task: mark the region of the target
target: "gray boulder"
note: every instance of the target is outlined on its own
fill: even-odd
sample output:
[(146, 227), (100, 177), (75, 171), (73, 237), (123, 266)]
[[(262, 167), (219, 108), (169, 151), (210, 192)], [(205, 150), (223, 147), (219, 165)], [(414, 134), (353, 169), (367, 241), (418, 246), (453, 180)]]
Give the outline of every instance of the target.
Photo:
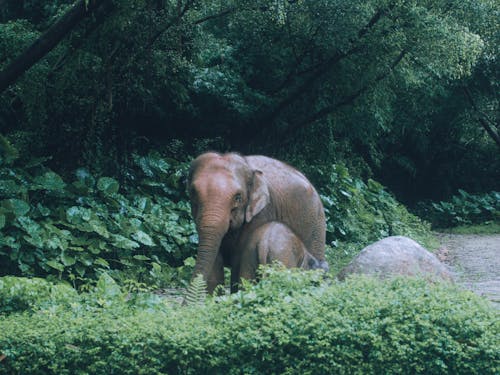
[(454, 281), (446, 266), (433, 254), (428, 251), (413, 240), (409, 238), (401, 236), (391, 236), (376, 242), (366, 247), (339, 273), (338, 278), (343, 281), (349, 274), (358, 274), (375, 275), (382, 278), (399, 275), (410, 276), (418, 276), (423, 277), (432, 281), (441, 281), (439, 280)]

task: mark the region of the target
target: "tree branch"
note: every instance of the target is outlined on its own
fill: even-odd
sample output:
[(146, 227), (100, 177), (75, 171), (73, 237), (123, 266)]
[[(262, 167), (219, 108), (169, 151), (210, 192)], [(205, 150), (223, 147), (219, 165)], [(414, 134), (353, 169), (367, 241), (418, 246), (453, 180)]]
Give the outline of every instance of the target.
[(47, 78), (49, 80), (53, 77), (55, 73), (59, 71), (64, 65), (69, 58), (81, 47), (90, 35), (97, 30), (99, 26), (101, 26), (109, 12), (112, 10), (113, 6), (112, 2), (107, 2), (106, 4), (95, 11), (93, 16), (94, 16), (95, 21), (85, 28), (85, 32), (77, 38), (75, 42), (71, 41), (68, 48), (64, 54), (61, 54), (49, 72)]
[(162, 28), (155, 33), (143, 49), (144, 50), (151, 48), (154, 43), (160, 38), (162, 34), (169, 30), (172, 27), (177, 24), (189, 9), (192, 4), (193, 4), (194, 0), (187, 0), (185, 4), (180, 8), (178, 13), (176, 17), (170, 22)]
[(109, 0), (80, 0), (72, 7), (60, 18), (42, 35), (19, 56), (12, 61), (4, 70), (0, 72), (0, 93), (16, 81), (21, 76), (55, 47), (80, 21), (94, 12), (98, 8)]
[[(480, 110), (475, 102), (471, 93), (467, 86), (463, 86), (462, 89), (473, 110), (478, 114), (477, 119), (480, 124), (491, 138), (495, 141), (495, 142), (500, 148), (500, 135), (495, 128), (499, 129), (497, 124), (496, 126), (493, 121), (485, 113)], [(439, 81), (444, 80), (439, 76), (437, 75), (431, 70), (417, 59), (412, 59), (412, 61), (425, 70), (428, 75), (435, 79)]]
[(467, 98), (473, 109), (478, 115), (478, 120), (481, 125), (485, 130), (490, 137), (494, 140), (500, 148), (500, 134), (495, 130), (491, 124), (494, 122), (490, 120), (488, 116), (479, 109), (474, 100), (470, 91), (467, 86), (463, 86), (463, 90)]
[(384, 72), (375, 77), (375, 79), (371, 82), (366, 84), (362, 87), (352, 94), (345, 97), (341, 100), (332, 106), (328, 106), (318, 111), (311, 116), (287, 129), (288, 132), (295, 132), (299, 129), (318, 120), (331, 113), (343, 106), (351, 104), (353, 102), (363, 94), (371, 87), (377, 83), (381, 81), (390, 75), (396, 67), (403, 59), (407, 52), (404, 49), (396, 58), (391, 64), (389, 68)]
[[(340, 51), (314, 67), (315, 73), (286, 98), (282, 100), (266, 118), (265, 123), (273, 122), (283, 110), (292, 104), (306, 92), (325, 74), (329, 71), (341, 60), (361, 50), (361, 46), (357, 45), (358, 46), (353, 46), (344, 52)], [(379, 9), (362, 28), (358, 31), (356, 41), (358, 41), (364, 37), (375, 24), (381, 19), (383, 15), (387, 13), (395, 5), (392, 5), (385, 9)], [(349, 43), (354, 44), (355, 40)]]
[(196, 25), (206, 22), (210, 20), (215, 19), (222, 17), (223, 17), (234, 12), (239, 8), (235, 7), (231, 7), (219, 13), (206, 16), (194, 21), (193, 24)]

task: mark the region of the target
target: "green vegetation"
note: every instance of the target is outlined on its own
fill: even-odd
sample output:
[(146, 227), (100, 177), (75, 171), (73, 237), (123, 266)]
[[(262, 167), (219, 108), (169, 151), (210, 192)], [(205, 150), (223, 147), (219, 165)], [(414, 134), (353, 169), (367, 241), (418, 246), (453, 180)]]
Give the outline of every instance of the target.
[[(197, 374), (243, 373), (264, 374), (373, 373), (426, 374), (450, 373), (459, 374), (497, 374), (499, 369), (500, 329), (497, 311), (485, 301), (471, 293), (446, 284), (430, 285), (422, 280), (398, 279), (383, 282), (360, 278), (351, 279), (344, 283), (325, 283), (319, 273), (308, 273), (286, 270), (265, 269), (263, 281), (254, 286), (248, 285), (246, 291), (197, 304), (182, 307), (175, 303), (159, 299), (153, 295), (142, 295), (130, 300), (109, 277), (102, 277), (95, 289), (88, 293), (77, 296), (56, 292), (51, 296), (50, 303), (32, 307), (31, 311), (9, 313), (0, 319), (0, 351), (4, 357), (0, 367), (0, 374), (27, 373), (60, 374), (78, 373), (105, 374), (112, 373), (133, 374), (174, 373)], [(1, 297), (5, 288), (0, 285)]]
[(487, 223), (472, 225), (462, 225), (454, 227), (448, 228), (439, 229), (439, 231), (442, 231), (446, 233), (459, 234), (468, 234), (485, 235), (500, 234), (500, 222), (487, 222)]
[(384, 237), (396, 235), (404, 235), (412, 238), (429, 248), (434, 247), (429, 225), (410, 213), (390, 194), (376, 181), (370, 180), (366, 183), (358, 178), (352, 177), (347, 169), (341, 165), (332, 165), (327, 168), (308, 168), (310, 177), (317, 182), (325, 209), (327, 220), (327, 257), (333, 272), (338, 271), (354, 257), (363, 247)]
[(437, 203), (427, 204), (423, 204), (418, 207), (419, 213), (431, 222), (436, 228), (445, 228), (466, 225), (484, 223), (490, 223), (494, 226), (500, 222), (500, 193), (495, 191), (485, 194), (477, 195), (471, 194), (459, 189), (459, 195), (452, 196), (451, 201), (441, 201)]
[[(14, 83), (0, 93), (0, 132), (15, 145), (23, 157), (53, 156), (48, 165), (60, 174), (83, 166), (95, 175), (123, 175), (130, 161), (130, 150), (145, 154), (152, 147), (163, 150), (170, 139), (184, 139), (189, 154), (195, 154), (202, 138), (215, 138), (212, 148), (270, 155), (286, 160), (302, 159), (313, 165), (327, 162), (347, 165), (354, 176), (375, 177), (407, 203), (422, 199), (443, 200), (461, 188), (472, 193), (498, 190), (500, 162), (496, 140), (500, 143), (498, 87), (499, 5), (497, 0), (435, 0), (431, 1), (359, 0), (255, 0), (168, 1), (164, 0), (100, 0), (98, 10), (71, 27), (64, 39)], [(5, 0), (0, 11), (0, 72), (69, 9), (72, 0)]]
[[(148, 157), (133, 156), (137, 167), (129, 172), (128, 188), (119, 184), (117, 180), (109, 177), (95, 177), (83, 169), (76, 170), (74, 180), (65, 182), (62, 177), (44, 166), (40, 161), (21, 166), (5, 165), (0, 168), (0, 255), (1, 262), (0, 272), (4, 274), (45, 275), (49, 274), (76, 282), (86, 277), (93, 277), (104, 270), (131, 268), (159, 279), (169, 276), (162, 269), (162, 265), (180, 266), (187, 257), (194, 255), (197, 239), (188, 204), (185, 199), (182, 177), (188, 165), (153, 154)], [(166, 281), (172, 282), (178, 276), (173, 272)]]

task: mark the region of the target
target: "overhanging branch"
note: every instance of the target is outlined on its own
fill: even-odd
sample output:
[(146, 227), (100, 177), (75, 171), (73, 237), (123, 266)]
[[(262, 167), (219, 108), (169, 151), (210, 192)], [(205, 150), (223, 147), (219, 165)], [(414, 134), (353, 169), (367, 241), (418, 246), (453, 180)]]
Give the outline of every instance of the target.
[(43, 34), (32, 44), (16, 58), (8, 64), (6, 68), (0, 72), (0, 93), (12, 84), (29, 69), (55, 47), (80, 21), (91, 14), (102, 5), (110, 0), (80, 0), (61, 17)]
[(273, 122), (280, 114), (284, 110), (291, 105), (302, 96), (304, 92), (306, 92), (315, 85), (318, 80), (327, 73), (338, 63), (343, 59), (361, 50), (361, 46), (354, 44), (361, 39), (379, 22), (382, 17), (394, 7), (394, 3), (388, 7), (383, 9), (379, 9), (362, 28), (358, 31), (356, 40), (350, 41), (351, 47), (346, 51), (341, 51), (334, 54), (334, 55), (315, 66), (311, 73), (313, 73), (308, 79), (295, 90), (280, 102), (272, 111), (263, 122), (268, 123)]
[(393, 61), (387, 70), (377, 76), (376, 76), (374, 80), (366, 84), (352, 94), (345, 97), (343, 99), (331, 106), (327, 106), (323, 108), (304, 120), (298, 123), (287, 129), (287, 131), (292, 133), (297, 131), (297, 130), (310, 124), (332, 113), (342, 106), (348, 105), (352, 103), (363, 94), (370, 88), (390, 75), (396, 67), (403, 59), (407, 52), (404, 50), (399, 53), (399, 54)]
[(470, 91), (467, 86), (463, 86), (463, 90), (467, 98), (473, 109), (477, 114), (478, 120), (481, 125), (485, 130), (490, 137), (494, 140), (496, 144), (500, 147), (500, 135), (497, 130), (496, 131), (492, 125), (493, 121), (491, 121), (487, 115), (480, 110), (476, 104)]

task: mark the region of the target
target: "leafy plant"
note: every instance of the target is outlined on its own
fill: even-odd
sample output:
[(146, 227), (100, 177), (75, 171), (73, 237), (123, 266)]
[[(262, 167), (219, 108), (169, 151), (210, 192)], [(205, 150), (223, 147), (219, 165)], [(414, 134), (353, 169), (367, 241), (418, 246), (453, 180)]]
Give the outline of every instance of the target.
[(422, 203), (417, 207), (417, 212), (431, 221), (434, 226), (440, 228), (452, 227), (460, 225), (486, 223), (494, 221), (500, 221), (500, 193), (495, 191), (484, 194), (469, 194), (463, 190), (459, 190), (459, 194), (454, 196), (448, 201), (443, 201), (428, 204)]
[(432, 238), (429, 225), (410, 213), (380, 184), (370, 178), (366, 183), (359, 178), (352, 177), (347, 168), (340, 164), (333, 164), (326, 167), (310, 167), (306, 170), (313, 180), (317, 181), (325, 209), (327, 226), (327, 255), (334, 272), (338, 270), (368, 244), (385, 237), (395, 235), (402, 235), (410, 237), (428, 247), (432, 247)]
[(39, 162), (18, 166), (11, 164), (3, 165), (0, 169), (0, 243), (1, 273), (15, 273), (27, 275), (51, 274), (75, 281), (83, 277), (96, 275), (101, 270), (121, 269), (135, 265), (145, 264), (157, 273), (162, 264), (181, 265), (184, 258), (193, 255), (197, 237), (190, 215), (190, 206), (183, 198), (183, 177), (187, 164), (163, 159), (156, 153), (149, 156), (134, 156), (137, 168), (129, 171), (129, 186), (121, 186), (116, 179), (109, 177), (96, 178), (84, 169), (76, 170), (74, 181), (68, 182)]
[(186, 291), (185, 296), (185, 300), (186, 304), (191, 305), (200, 305), (204, 303), (207, 295), (206, 292), (207, 285), (201, 274), (199, 274), (191, 281)]
[(63, 305), (67, 307), (72, 302), (78, 300), (78, 295), (75, 290), (66, 284), (54, 284), (40, 278), (23, 278), (8, 276), (0, 278), (0, 314), (7, 314), (15, 312), (32, 311), (42, 309), (46, 309), (56, 305)]
[[(63, 302), (52, 301), (52, 305), (35, 306), (30, 312), (5, 314), (0, 321), (0, 374), (51, 374), (84, 372), (93, 374), (130, 373), (240, 374), (245, 373), (259, 374), (380, 373), (419, 374), (447, 373), (460, 374), (498, 374), (500, 326), (496, 309), (479, 296), (447, 284), (432, 284), (416, 279), (395, 279), (383, 281), (367, 278), (352, 278), (343, 283), (324, 282), (320, 273), (267, 268), (263, 270), (263, 280), (235, 294), (208, 299), (204, 305), (185, 306), (147, 294), (137, 299), (126, 299), (109, 278), (103, 277), (95, 289)], [(113, 303), (102, 303), (103, 298)]]

